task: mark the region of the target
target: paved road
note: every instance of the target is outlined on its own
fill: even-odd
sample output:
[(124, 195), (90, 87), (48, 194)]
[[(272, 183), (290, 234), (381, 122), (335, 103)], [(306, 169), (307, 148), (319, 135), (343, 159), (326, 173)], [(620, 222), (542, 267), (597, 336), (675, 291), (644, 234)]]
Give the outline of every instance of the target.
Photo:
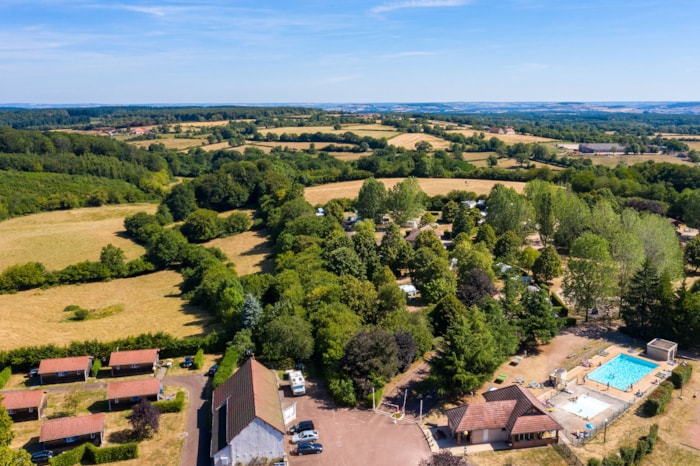
[(207, 384), (209, 378), (200, 374), (167, 377), (163, 379), (163, 385), (173, 385), (183, 387), (188, 391), (189, 399), (186, 427), (187, 436), (184, 443), (180, 462), (180, 466), (209, 466), (210, 430), (207, 411), (209, 406), (206, 402), (208, 398), (209, 388)]

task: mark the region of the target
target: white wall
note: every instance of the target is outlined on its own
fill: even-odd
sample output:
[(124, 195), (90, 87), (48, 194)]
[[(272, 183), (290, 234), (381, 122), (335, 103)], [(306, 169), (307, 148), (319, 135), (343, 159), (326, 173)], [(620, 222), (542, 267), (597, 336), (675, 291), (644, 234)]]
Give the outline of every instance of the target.
[(284, 456), (284, 434), (278, 431), (259, 419), (256, 418), (233, 439), (230, 444), (232, 454), (233, 464), (239, 461), (245, 464), (254, 458), (266, 457), (268, 460)]

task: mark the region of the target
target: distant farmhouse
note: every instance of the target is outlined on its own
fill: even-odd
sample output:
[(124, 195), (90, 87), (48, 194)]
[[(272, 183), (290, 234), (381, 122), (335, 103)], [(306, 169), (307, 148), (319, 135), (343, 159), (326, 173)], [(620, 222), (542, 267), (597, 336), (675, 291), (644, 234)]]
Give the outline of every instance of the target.
[(594, 154), (604, 154), (625, 153), (626, 149), (624, 145), (613, 143), (587, 143), (583, 144), (579, 144), (578, 149), (581, 153)]

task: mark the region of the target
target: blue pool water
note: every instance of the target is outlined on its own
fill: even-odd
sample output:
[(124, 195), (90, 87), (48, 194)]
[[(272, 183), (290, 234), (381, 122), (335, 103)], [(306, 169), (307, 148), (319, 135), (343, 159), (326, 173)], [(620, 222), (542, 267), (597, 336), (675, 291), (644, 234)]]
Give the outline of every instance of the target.
[(658, 364), (653, 363), (624, 354), (621, 354), (616, 357), (597, 369), (590, 373), (587, 378), (602, 384), (609, 384), (616, 389), (624, 391), (636, 383), (642, 378), (658, 367)]

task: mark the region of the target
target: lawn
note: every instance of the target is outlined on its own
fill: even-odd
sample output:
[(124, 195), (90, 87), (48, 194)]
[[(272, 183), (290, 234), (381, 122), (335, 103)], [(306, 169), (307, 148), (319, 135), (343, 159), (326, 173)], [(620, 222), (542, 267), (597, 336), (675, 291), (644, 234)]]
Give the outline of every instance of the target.
[[(195, 306), (190, 305), (180, 298), (178, 285), (183, 279), (175, 271), (163, 271), (138, 277), (95, 283), (31, 290), (8, 295), (0, 295), (0, 320), (3, 324), (0, 328), (0, 350), (30, 345), (39, 345), (52, 343), (62, 345), (74, 340), (81, 341), (88, 339), (107, 341), (130, 335), (161, 331), (180, 337), (203, 335), (214, 321), (209, 314)], [(99, 309), (118, 304), (123, 305), (123, 311), (100, 319), (81, 321), (67, 321), (68, 314), (62, 310), (71, 303), (86, 309)]]
[[(94, 390), (85, 390), (82, 385), (78, 385), (64, 393), (48, 393), (47, 418), (82, 415), (100, 412), (106, 412), (105, 425), (104, 446), (112, 446), (127, 441), (131, 426), (126, 418), (132, 410), (108, 412), (105, 398), (106, 390), (102, 388)], [(179, 462), (186, 429), (187, 407), (179, 413), (170, 413), (161, 415), (159, 432), (151, 438), (139, 442), (139, 459), (121, 462), (120, 465), (141, 466), (170, 466)], [(15, 438), (11, 444), (11, 448), (36, 448), (40, 431), (41, 421), (14, 423)], [(175, 393), (179, 387), (164, 387), (165, 393)]]
[[(434, 196), (438, 194), (446, 194), (452, 190), (472, 191), (478, 195), (489, 194), (494, 184), (501, 184), (513, 188), (521, 194), (526, 183), (518, 182), (453, 178), (448, 179), (436, 178), (419, 178), (418, 182), (425, 193), (430, 196)], [(333, 198), (356, 198), (364, 180), (354, 180), (356, 181), (340, 182), (305, 188), (305, 199), (313, 205), (324, 204)], [(388, 178), (380, 179), (388, 189), (392, 187), (404, 178)]]
[(0, 222), (0, 271), (11, 265), (37, 261), (43, 263), (48, 270), (57, 270), (84, 260), (98, 261), (102, 247), (110, 243), (124, 251), (127, 261), (136, 258), (144, 254), (144, 248), (136, 244), (124, 235), (124, 218), (140, 211), (155, 213), (157, 204), (124, 204), (98, 207), (48, 212), (10, 219)]

